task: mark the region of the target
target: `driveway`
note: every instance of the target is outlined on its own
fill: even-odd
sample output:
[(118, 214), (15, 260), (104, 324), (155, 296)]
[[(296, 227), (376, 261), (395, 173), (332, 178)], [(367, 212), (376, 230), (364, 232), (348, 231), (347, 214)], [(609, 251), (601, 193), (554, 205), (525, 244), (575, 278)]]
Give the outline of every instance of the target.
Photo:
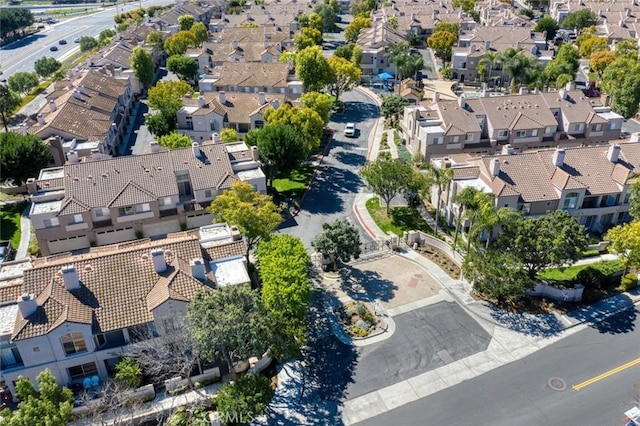
[(396, 324), (396, 331), (389, 339), (367, 346), (357, 348), (358, 357), (352, 381), (347, 390), (347, 399), (351, 399), (413, 377), (485, 350), (489, 343), (491, 336), (457, 304), (452, 302), (441, 302), (434, 305), (418, 309), (393, 317)]

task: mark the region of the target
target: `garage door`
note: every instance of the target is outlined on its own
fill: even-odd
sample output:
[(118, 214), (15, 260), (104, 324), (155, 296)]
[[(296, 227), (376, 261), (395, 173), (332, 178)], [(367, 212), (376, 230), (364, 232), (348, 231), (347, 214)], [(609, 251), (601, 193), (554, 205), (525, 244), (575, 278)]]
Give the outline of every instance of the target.
[(111, 231), (96, 233), (97, 240), (97, 244), (101, 246), (104, 245), (113, 244), (121, 242), (128, 241), (136, 239), (134, 228), (125, 228)]
[(74, 237), (52, 241), (48, 242), (49, 253), (52, 254), (70, 251), (76, 250), (83, 249), (90, 247), (90, 243), (87, 236), (77, 236), (79, 237)]
[(190, 229), (197, 228), (202, 226), (211, 225), (213, 221), (213, 215), (209, 214), (204, 214), (202, 215), (192, 216), (188, 216), (186, 219), (187, 223), (187, 227)]
[(143, 225), (143, 232), (145, 237), (152, 237), (164, 235), (180, 231), (180, 225), (178, 220), (171, 220), (169, 221), (165, 221), (158, 223)]

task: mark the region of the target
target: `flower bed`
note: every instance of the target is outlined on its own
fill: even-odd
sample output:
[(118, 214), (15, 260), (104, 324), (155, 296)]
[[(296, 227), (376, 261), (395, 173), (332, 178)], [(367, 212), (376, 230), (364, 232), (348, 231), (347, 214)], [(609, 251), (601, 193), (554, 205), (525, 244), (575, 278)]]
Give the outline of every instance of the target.
[(431, 246), (426, 245), (418, 248), (416, 250), (436, 264), (451, 277), (454, 279), (459, 279), (461, 273), (460, 269), (456, 263), (446, 254), (442, 251), (436, 248)]
[(368, 337), (377, 330), (379, 321), (378, 319), (363, 302), (353, 302), (342, 306), (337, 311), (338, 317), (346, 332), (353, 338), (361, 338)]

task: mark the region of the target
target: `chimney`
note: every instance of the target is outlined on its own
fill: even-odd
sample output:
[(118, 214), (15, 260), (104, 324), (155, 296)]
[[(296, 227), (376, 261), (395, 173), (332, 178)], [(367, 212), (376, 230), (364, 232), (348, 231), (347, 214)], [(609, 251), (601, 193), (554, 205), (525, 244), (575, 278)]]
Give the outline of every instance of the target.
[(63, 279), (66, 289), (70, 291), (72, 290), (76, 290), (80, 288), (80, 283), (77, 272), (75, 266), (71, 265), (64, 265), (61, 269)]
[(74, 87), (72, 81), (68, 76), (65, 80), (66, 81), (66, 85), (68, 89), (72, 89)]
[(233, 40), (232, 43), (232, 49), (234, 50), (238, 49), (238, 42), (237, 40)]
[(555, 167), (562, 167), (564, 163), (565, 153), (565, 149), (563, 148), (559, 148), (554, 152), (553, 159), (553, 163)]
[(272, 105), (274, 109), (278, 109), (280, 105), (280, 103), (279, 99), (275, 99), (272, 101)]
[(73, 93), (73, 97), (81, 101), (83, 100), (82, 94), (77, 88)]
[(39, 125), (44, 127), (45, 123), (44, 115), (41, 113), (40, 113), (37, 115), (37, 120)]
[(192, 144), (192, 148), (193, 154), (195, 158), (199, 158), (201, 154), (199, 142), (193, 142)]
[(205, 105), (205, 100), (204, 96), (199, 96), (198, 99), (198, 106), (199, 108), (203, 108)]
[(221, 142), (220, 139), (220, 137), (218, 133), (213, 133), (212, 136), (212, 142), (215, 144), (217, 144)]
[(38, 305), (34, 294), (24, 293), (17, 299), (17, 303), (20, 311), (23, 318), (27, 318), (31, 315), (38, 309)]
[(434, 92), (433, 96), (433, 100), (435, 103), (439, 102), (440, 96), (439, 97), (439, 92), (435, 91), (437, 92)]
[(28, 127), (27, 127), (26, 123), (21, 123), (18, 125), (18, 129), (17, 132), (22, 135), (27, 135), (28, 131)]
[(225, 91), (220, 91), (219, 94), (219, 103), (223, 105), (226, 105), (226, 95)]
[(85, 89), (84, 85), (79, 85), (78, 88), (79, 92), (83, 95), (87, 95), (87, 93)]
[(161, 249), (155, 249), (151, 251), (151, 255), (154, 267), (155, 272), (159, 274), (167, 270), (167, 266), (164, 254), (164, 250), (160, 248)]
[(416, 21), (416, 15), (417, 14), (413, 13), (411, 15), (411, 20), (412, 22)]
[(96, 161), (101, 159), (101, 154), (99, 150), (100, 149), (93, 148), (95, 149), (91, 149), (91, 156), (92, 160)]
[(206, 280), (206, 271), (204, 261), (201, 259), (194, 259), (190, 261), (191, 275), (195, 278), (201, 280)]
[(491, 47), (491, 43), (490, 40), (486, 40), (485, 43), (485, 49), (486, 51), (490, 51)]
[(257, 162), (259, 161), (259, 157), (258, 150), (256, 146), (252, 146), (251, 149), (251, 156), (252, 160)]
[(514, 154), (514, 150), (512, 146), (509, 144), (505, 145), (502, 148), (501, 154), (504, 155), (512, 155)]
[(499, 175), (500, 171), (500, 160), (496, 158), (494, 158), (491, 162), (490, 167), (491, 176), (496, 177)]
[(607, 159), (612, 163), (617, 163), (619, 159), (619, 156), (621, 148), (619, 144), (615, 144), (610, 146), (607, 152)]
[(567, 99), (567, 90), (563, 88), (559, 90), (559, 94), (561, 99)]
[(472, 54), (476, 52), (476, 46), (475, 44), (471, 44), (469, 47), (469, 54)]
[(520, 50), (521, 48), (521, 43), (522, 42), (518, 41), (517, 40), (515, 48), (516, 50)]
[(259, 103), (260, 105), (264, 105), (266, 102), (265, 96), (265, 92), (259, 92), (258, 97)]
[(57, 108), (54, 100), (49, 100), (49, 104), (50, 110), (51, 112), (55, 112)]
[(606, 94), (602, 94), (604, 95), (601, 95), (601, 101), (604, 107), (609, 107), (611, 103), (611, 99), (610, 95)]
[(457, 101), (460, 108), (465, 109), (466, 105), (466, 102), (462, 95), (458, 97)]
[(519, 95), (524, 95), (528, 94), (528, 88), (524, 87), (520, 87), (519, 90)]
[(251, 20), (251, 16), (249, 12), (247, 12), (246, 15), (246, 19), (250, 21)]
[(565, 86), (565, 90), (568, 91), (575, 90), (575, 83), (572, 81), (568, 82), (567, 82)]
[(157, 153), (160, 151), (160, 147), (157, 141), (151, 141), (149, 145), (152, 153)]
[(78, 163), (79, 161), (79, 156), (75, 150), (70, 150), (67, 154), (67, 159), (69, 163), (74, 164)]
[(38, 187), (35, 178), (28, 178), (26, 182), (26, 184), (27, 190), (30, 195), (35, 195), (38, 191)]

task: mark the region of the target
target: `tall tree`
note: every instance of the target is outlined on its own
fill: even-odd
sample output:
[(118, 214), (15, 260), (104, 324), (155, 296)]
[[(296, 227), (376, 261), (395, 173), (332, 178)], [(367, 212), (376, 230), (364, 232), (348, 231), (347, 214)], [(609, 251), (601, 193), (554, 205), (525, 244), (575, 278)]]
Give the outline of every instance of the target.
[(88, 36), (84, 36), (80, 38), (80, 40), (79, 44), (81, 52), (87, 52), (92, 50), (98, 47), (99, 44), (97, 40), (93, 37)]
[(305, 147), (301, 135), (288, 125), (280, 124), (269, 124), (259, 131), (257, 139), (257, 146), (260, 159), (269, 186), (273, 186), (273, 180), (281, 173), (286, 173), (296, 168), (305, 157)]
[(208, 40), (208, 32), (207, 28), (204, 23), (200, 22), (195, 22), (189, 30), (193, 35), (197, 43), (197, 46), (202, 46), (202, 44)]
[[(396, 69), (396, 74), (398, 74), (407, 61), (410, 53), (410, 48), (407, 42), (403, 41), (392, 43), (385, 47), (385, 56), (388, 62), (389, 63), (394, 65)], [(398, 75), (395, 77), (400, 78), (400, 76)]]
[(567, 212), (563, 210), (556, 210), (541, 217), (523, 218), (508, 223), (498, 237), (498, 247), (512, 254), (522, 263), (530, 278), (534, 278), (541, 269), (551, 266), (558, 266), (572, 263), (579, 259), (587, 248), (588, 240), (585, 228), (577, 223), (575, 219)]
[(456, 220), (455, 233), (453, 246), (455, 251), (457, 248), (457, 242), (459, 234), (463, 221), (467, 216), (469, 209), (473, 208), (476, 198), (478, 192), (480, 192), (477, 188), (470, 186), (465, 188), (455, 195), (454, 201), (458, 206)]
[(292, 106), (288, 104), (285, 104), (276, 109), (270, 109), (265, 112), (265, 118), (268, 124), (283, 124), (291, 126), (297, 132), (302, 136), (305, 146), (305, 156), (319, 148), (322, 141), (323, 133), (324, 123), (320, 115), (314, 109), (306, 107), (302, 108)]
[(424, 60), (421, 54), (409, 54), (404, 62), (398, 69), (399, 78), (412, 76), (415, 80), (419, 80), (418, 75), (424, 68)]
[(371, 28), (371, 18), (362, 16), (355, 16), (345, 29), (345, 40), (349, 43), (356, 43), (358, 39), (361, 30), (367, 28)]
[(582, 43), (579, 50), (581, 57), (589, 59), (593, 53), (608, 50), (608, 43), (606, 38), (602, 37), (593, 36)]
[(609, 252), (618, 255), (627, 269), (629, 268), (640, 269), (640, 220), (637, 219), (632, 222), (614, 227), (608, 231), (606, 237), (610, 242), (608, 248)]
[(299, 51), (308, 48), (306, 47), (318, 46), (322, 46), (322, 33), (318, 30), (314, 28), (309, 27), (305, 27), (301, 29), (299, 34), (294, 37), (294, 42), (295, 46)]
[(37, 75), (43, 78), (46, 78), (53, 74), (60, 69), (62, 65), (59, 61), (54, 58), (50, 57), (43, 57), (35, 61), (34, 65), (34, 69)]
[[(222, 419), (230, 419), (225, 424), (233, 425), (246, 424), (250, 423), (252, 419), (262, 415), (266, 410), (274, 394), (274, 391), (268, 378), (261, 375), (251, 375), (247, 374), (240, 378), (238, 381), (224, 384), (216, 396), (216, 405)], [(191, 425), (200, 424), (205, 424), (209, 421), (207, 417), (199, 423), (195, 420), (189, 423), (183, 423)], [(179, 423), (170, 422), (171, 425)], [(232, 423), (231, 419), (236, 419)]]
[(454, 176), (454, 172), (452, 168), (440, 168), (430, 163), (427, 169), (433, 183), (437, 192), (435, 229), (434, 230), (434, 235), (437, 236), (438, 227), (438, 223), (440, 219), (440, 214), (441, 196), (444, 191), (449, 189)]
[(500, 53), (493, 51), (487, 51), (479, 61), (478, 66), (483, 66), (487, 71), (487, 80), (489, 81), (493, 80), (495, 84), (495, 79), (492, 78), (493, 71), (496, 69), (500, 62)]
[(178, 22), (179, 30), (183, 31), (187, 31), (191, 29), (195, 22), (195, 18), (191, 15), (182, 15), (178, 17)]
[(21, 104), (21, 99), (18, 93), (13, 91), (5, 84), (0, 84), (0, 119), (2, 120), (2, 124), (6, 132), (8, 132), (8, 126), (10, 118), (13, 113)]
[(333, 7), (328, 2), (324, 2), (326, 3), (319, 4), (314, 10), (310, 17), (310, 21), (314, 21), (314, 15), (318, 16), (320, 19), (321, 30), (324, 32), (332, 32), (335, 27), (335, 23), (337, 19), (337, 13)]
[(27, 72), (18, 72), (8, 77), (8, 85), (11, 90), (21, 93), (25, 94), (29, 93), (32, 89), (38, 85), (39, 81), (38, 77), (35, 73)]
[(41, 169), (47, 167), (52, 160), (48, 147), (38, 138), (32, 135), (22, 135), (11, 132), (0, 133), (0, 166), (3, 180), (12, 179), (16, 185), (21, 185), (26, 182), (28, 178), (38, 176)]
[(434, 33), (427, 39), (427, 43), (430, 48), (434, 50), (435, 54), (442, 59), (447, 62), (451, 60), (452, 50), (453, 45), (457, 42), (458, 35), (447, 31), (439, 31)]
[(612, 96), (612, 109), (621, 115), (626, 119), (632, 118), (638, 111), (638, 107), (640, 103), (640, 61), (623, 56), (616, 59), (607, 66), (603, 73), (601, 84), (602, 89), (607, 93)]
[(258, 292), (251, 289), (247, 286), (228, 286), (221, 288), (214, 293), (210, 292), (198, 292), (188, 306), (187, 313), (190, 324), (190, 334), (200, 355), (204, 360), (212, 362), (222, 358), (225, 362), (231, 374), (235, 378), (234, 364), (239, 361), (248, 360), (249, 357), (262, 355), (270, 347), (272, 332), (271, 319), (261, 302)]
[(410, 104), (407, 99), (401, 96), (397, 95), (388, 95), (383, 97), (381, 107), (382, 113), (385, 119), (390, 119), (392, 125), (398, 121), (400, 115), (403, 114), (404, 108)]
[(182, 30), (171, 36), (166, 39), (164, 43), (164, 49), (166, 53), (170, 56), (175, 55), (182, 55), (186, 52), (189, 47), (195, 47), (199, 45), (198, 41), (192, 32)]
[(28, 378), (21, 378), (16, 383), (16, 395), (21, 401), (18, 406), (18, 410), (13, 412), (8, 408), (0, 412), (3, 419), (2, 424), (10, 426), (36, 425), (59, 426), (66, 426), (71, 419), (71, 414), (73, 407), (73, 393), (68, 389), (58, 385), (55, 378), (47, 368), (37, 375), (36, 381), (38, 385), (37, 390)]
[(355, 66), (351, 61), (336, 56), (332, 56), (327, 60), (329, 71), (327, 81), (327, 87), (330, 93), (337, 98), (338, 100), (341, 94), (352, 89), (360, 83), (361, 75), (360, 68)]
[(390, 208), (389, 204), (392, 199), (406, 189), (412, 179), (412, 168), (410, 164), (400, 159), (388, 160), (380, 158), (375, 161), (368, 163), (362, 168), (361, 173), (369, 187), (385, 202), (386, 208), (386, 213), (390, 214)]
[(148, 101), (150, 107), (157, 110), (173, 112), (174, 115), (182, 106), (181, 98), (192, 90), (188, 84), (182, 81), (160, 81), (153, 87), (149, 89), (147, 97)]
[(172, 133), (158, 137), (157, 141), (159, 145), (169, 149), (183, 148), (192, 146), (193, 141), (190, 137), (176, 132), (172, 132)]
[(207, 210), (214, 216), (216, 222), (225, 222), (233, 226), (237, 226), (240, 232), (244, 236), (246, 243), (246, 260), (250, 263), (249, 255), (257, 243), (262, 239), (268, 238), (277, 228), (282, 221), (280, 213), (281, 208), (275, 204), (270, 196), (257, 192), (252, 185), (246, 182), (239, 181), (232, 184), (232, 187), (216, 197)]
[(598, 77), (601, 79), (604, 71), (608, 65), (614, 61), (616, 57), (616, 53), (611, 51), (599, 51), (591, 54), (589, 61), (589, 65), (592, 70), (597, 73)]
[(329, 67), (327, 61), (324, 57), (322, 51), (322, 47), (318, 46), (310, 46), (298, 52), (295, 59), (295, 64), (296, 74), (303, 83), (306, 89), (312, 91), (319, 91), (324, 87), (329, 75)]
[(189, 81), (193, 80), (196, 76), (198, 72), (198, 62), (193, 58), (180, 55), (173, 55), (168, 58), (167, 63), (167, 69), (172, 72), (176, 74), (183, 80)]
[(636, 220), (640, 220), (640, 179), (635, 179), (629, 186), (628, 191), (630, 195), (630, 201), (629, 214)]
[(559, 28), (559, 26), (555, 19), (548, 15), (545, 16), (537, 22), (534, 28), (534, 32), (546, 32), (546, 40), (553, 40), (557, 31)]
[(361, 240), (357, 228), (345, 219), (338, 219), (332, 223), (324, 223), (322, 233), (316, 236), (312, 243), (312, 247), (325, 258), (329, 260), (329, 268), (334, 270), (340, 262), (349, 262), (352, 258), (358, 259), (361, 253)]
[(136, 46), (133, 50), (130, 58), (131, 66), (137, 79), (145, 86), (150, 86), (154, 80), (154, 65), (150, 54), (144, 49), (138, 46)]
[(569, 14), (562, 22), (562, 28), (572, 29), (576, 29), (581, 30), (581, 29), (597, 25), (598, 19), (594, 12), (587, 8), (581, 8)]
[(146, 40), (146, 43), (152, 46), (154, 49), (159, 50), (163, 50), (164, 41), (164, 37), (162, 33), (158, 30), (154, 30), (148, 33)]
[(317, 112), (321, 118), (325, 126), (329, 123), (331, 110), (333, 106), (333, 102), (329, 95), (323, 93), (315, 92), (307, 92), (302, 95), (300, 100), (303, 107), (305, 108), (309, 108)]

